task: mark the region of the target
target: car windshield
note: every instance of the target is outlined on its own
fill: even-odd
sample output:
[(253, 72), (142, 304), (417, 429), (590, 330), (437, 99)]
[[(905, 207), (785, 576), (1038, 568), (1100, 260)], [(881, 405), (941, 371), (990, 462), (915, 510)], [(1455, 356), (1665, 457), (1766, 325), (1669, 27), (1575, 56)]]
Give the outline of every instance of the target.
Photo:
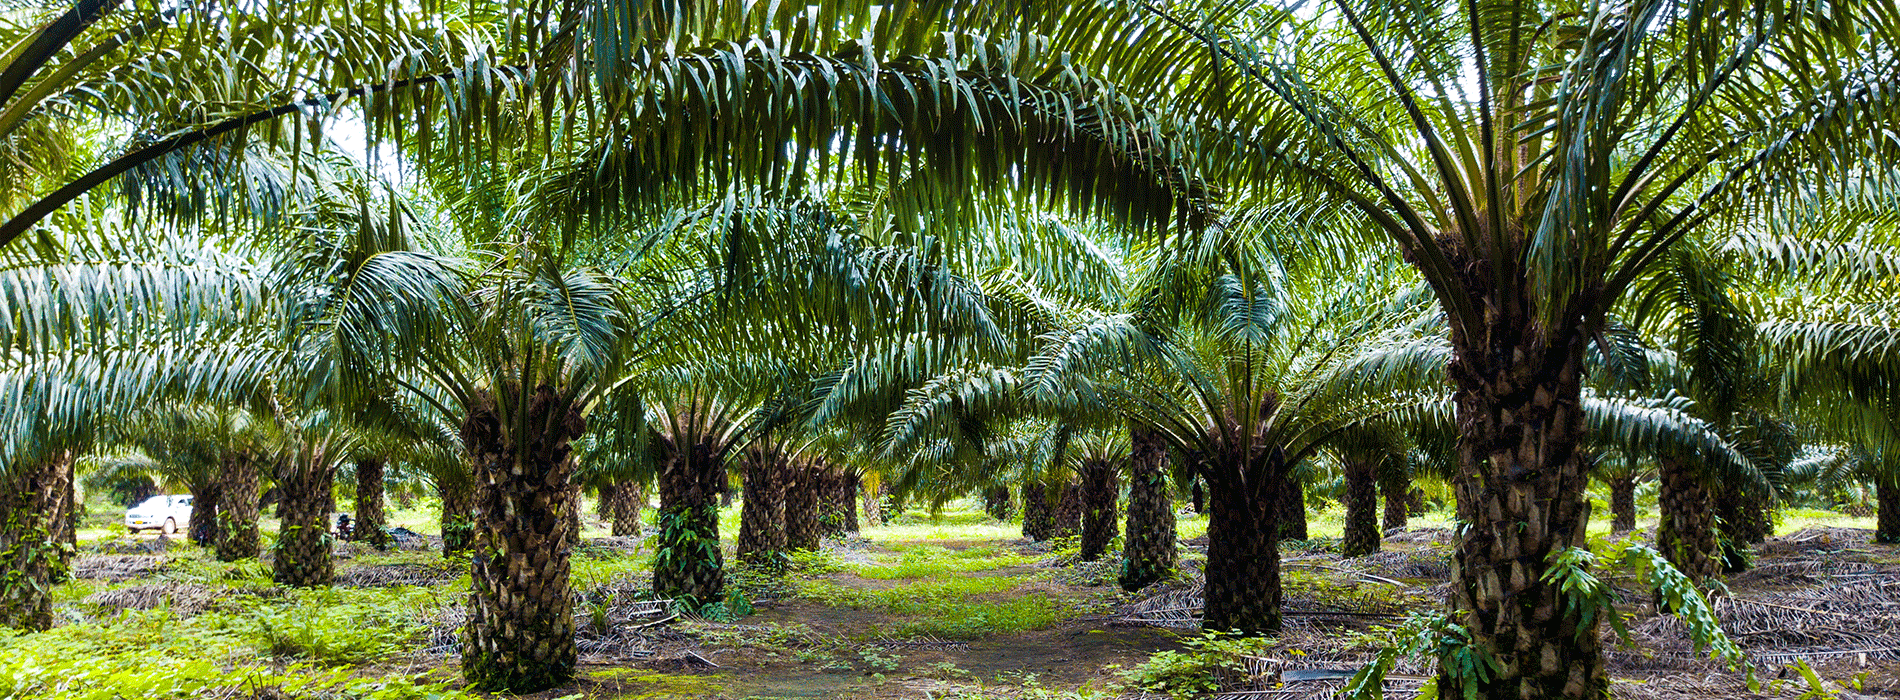
[(133, 508), (134, 510), (141, 509), (161, 509), (167, 507), (167, 496), (155, 496), (145, 500)]

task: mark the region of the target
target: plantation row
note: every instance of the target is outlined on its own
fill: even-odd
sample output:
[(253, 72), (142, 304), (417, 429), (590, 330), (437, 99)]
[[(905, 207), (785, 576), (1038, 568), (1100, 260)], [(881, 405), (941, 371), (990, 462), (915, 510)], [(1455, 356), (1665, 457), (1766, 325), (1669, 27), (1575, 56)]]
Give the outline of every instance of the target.
[[(384, 493), (434, 492), (444, 555), (471, 562), (459, 663), (472, 689), (529, 693), (565, 685), (577, 667), (572, 560), (582, 492), (594, 493), (623, 536), (655, 498), (651, 589), (692, 609), (731, 605), (717, 507), (736, 490), (743, 509), (731, 556), (767, 572), (888, 500), (928, 506), (979, 493), (1034, 541), (1075, 535), (1084, 562), (1120, 546), (1119, 584), (1139, 590), (1178, 572), (1177, 499), (1209, 519), (1196, 615), (1208, 631), (1266, 637), (1283, 630), (1281, 540), (1304, 540), (1308, 505), (1341, 503), (1345, 556), (1380, 548), (1379, 493), (1390, 528), (1426, 488), (1455, 509), (1456, 535), (1444, 616), (1427, 631), (1436, 693), (1467, 698), (1601, 697), (1610, 687), (1600, 628), (1619, 620), (1585, 535), (1594, 516), (1629, 531), (1655, 488), (1655, 549), (1629, 550), (1702, 643), (1719, 644), (1703, 593), (1746, 566), (1778, 509), (1819, 506), (1877, 513), (1877, 541), (1900, 541), (1896, 384), (1893, 97), (1900, 94), (1900, 6), (1801, 2), (1157, 3), (1102, 0), (1013, 4), (594, 0), (567, 4), (264, 0), (206, 7), (155, 0), (83, 0), (0, 9), (0, 213), (0, 623), (44, 631), (76, 540), (74, 482), (190, 490), (194, 536), (227, 562), (267, 557), (276, 583), (313, 588), (335, 580), (332, 524), (339, 473), (354, 481), (355, 534), (384, 546)], [(257, 530), (266, 494), (281, 524), (267, 554)], [(1608, 514), (1592, 512), (1592, 480), (1608, 488)]]

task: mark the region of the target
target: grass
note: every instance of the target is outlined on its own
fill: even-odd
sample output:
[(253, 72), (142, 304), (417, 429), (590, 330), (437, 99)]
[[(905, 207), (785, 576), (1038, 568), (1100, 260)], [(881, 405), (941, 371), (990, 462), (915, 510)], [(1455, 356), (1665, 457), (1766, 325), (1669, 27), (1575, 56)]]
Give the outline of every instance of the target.
[(1013, 592), (1023, 584), (1041, 578), (1037, 576), (992, 576), (988, 577), (963, 577), (915, 582), (886, 589), (865, 589), (846, 586), (827, 580), (800, 582), (799, 595), (835, 608), (880, 612), (898, 617), (897, 633), (907, 636), (928, 636), (952, 639), (975, 639), (994, 634), (1005, 634), (1046, 628), (1054, 625), (1070, 608), (1069, 604), (1041, 591), (1027, 591), (1003, 600), (979, 600), (980, 597)]
[(1031, 564), (1041, 559), (1041, 555), (1019, 554), (993, 546), (976, 546), (955, 550), (931, 544), (905, 543), (890, 545), (891, 549), (899, 553), (899, 560), (891, 564), (862, 564), (847, 567), (861, 577), (882, 580), (930, 578), (952, 573), (970, 573)]

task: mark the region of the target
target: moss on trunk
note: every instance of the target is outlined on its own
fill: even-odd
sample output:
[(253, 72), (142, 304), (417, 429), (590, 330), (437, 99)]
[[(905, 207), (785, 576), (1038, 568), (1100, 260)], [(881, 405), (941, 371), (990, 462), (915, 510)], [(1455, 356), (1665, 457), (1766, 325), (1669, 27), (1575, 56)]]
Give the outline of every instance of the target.
[(698, 604), (709, 604), (722, 599), (724, 594), (723, 554), (720, 550), (718, 528), (718, 503), (727, 483), (723, 451), (707, 444), (690, 444), (677, 447), (662, 467), (660, 477), (660, 536), (654, 563), (655, 590), (662, 596), (687, 599)]
[(277, 479), (280, 490), (280, 526), (272, 563), (274, 580), (282, 585), (306, 587), (331, 585), (334, 573), (332, 549), (334, 539), (330, 529), (331, 516), (334, 510), (333, 487), (335, 472), (334, 462), (319, 453), (289, 459), (280, 467)]
[(60, 467), (51, 460), (22, 460), (0, 475), (0, 626), (29, 631), (42, 631), (52, 627), (52, 583), (66, 576), (66, 553), (53, 535), (48, 520), (59, 497)]
[(1123, 563), (1118, 582), (1125, 590), (1135, 591), (1166, 578), (1172, 574), (1176, 564), (1176, 524), (1167, 482), (1168, 453), (1164, 437), (1156, 431), (1130, 427), (1129, 501)]
[(218, 515), (220, 519), (217, 546), (217, 558), (227, 562), (257, 557), (260, 553), (259, 517), (260, 513), (259, 487), (260, 483), (258, 464), (247, 456), (240, 456), (226, 462), (221, 473), (223, 482), (220, 491), (222, 497)]

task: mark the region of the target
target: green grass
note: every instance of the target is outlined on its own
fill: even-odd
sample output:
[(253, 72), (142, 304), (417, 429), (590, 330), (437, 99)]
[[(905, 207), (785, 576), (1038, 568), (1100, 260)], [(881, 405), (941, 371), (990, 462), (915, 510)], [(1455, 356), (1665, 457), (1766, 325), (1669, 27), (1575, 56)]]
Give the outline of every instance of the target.
[[(103, 611), (36, 635), (0, 631), (0, 697), (97, 699), (231, 696), (247, 689), (279, 689), (285, 697), (322, 697), (350, 700), (462, 699), (469, 696), (442, 686), (402, 678), (368, 679), (355, 677), (354, 669), (414, 650), (427, 620), (459, 595), (443, 589), (396, 587), (376, 589), (318, 589), (285, 591), (280, 595), (247, 598), (194, 616), (165, 608), (102, 615)], [(63, 602), (108, 588), (155, 583), (148, 579), (109, 587), (81, 582), (63, 584), (59, 596)], [(215, 587), (250, 586), (252, 579), (206, 583)], [(184, 555), (178, 571), (187, 575), (196, 564)], [(89, 606), (76, 605), (73, 610), (84, 613)]]
[(974, 600), (980, 596), (1012, 592), (1038, 576), (991, 576), (922, 581), (884, 589), (865, 589), (846, 586), (827, 580), (801, 582), (799, 595), (835, 608), (880, 612), (902, 618), (895, 627), (900, 635), (968, 639), (1046, 628), (1054, 624), (1070, 609), (1068, 604), (1040, 591), (1023, 592), (1003, 600)]
[(897, 562), (889, 564), (854, 565), (848, 568), (861, 577), (882, 580), (928, 578), (953, 573), (970, 573), (1031, 564), (1041, 559), (1042, 555), (1029, 555), (1019, 554), (993, 546), (978, 546), (954, 550), (935, 545), (915, 543), (900, 543), (889, 546), (901, 556)]

